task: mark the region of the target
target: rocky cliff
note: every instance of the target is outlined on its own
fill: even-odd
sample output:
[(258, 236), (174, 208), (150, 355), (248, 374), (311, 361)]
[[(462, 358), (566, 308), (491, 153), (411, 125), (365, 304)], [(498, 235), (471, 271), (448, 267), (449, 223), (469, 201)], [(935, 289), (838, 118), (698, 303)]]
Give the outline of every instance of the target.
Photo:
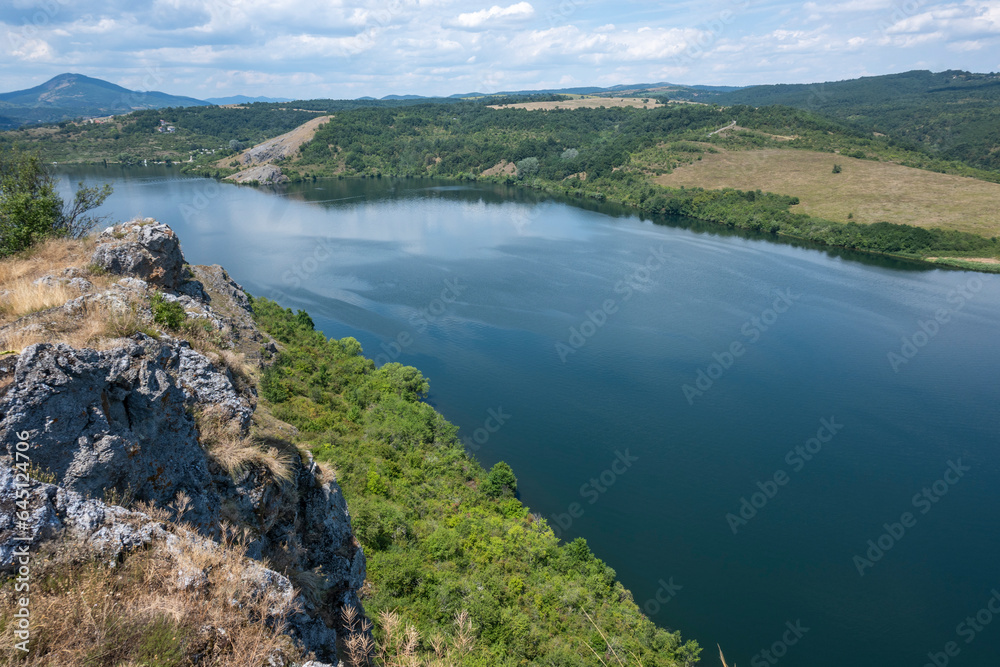
[[(231, 604), (250, 610), (253, 601), (269, 600), (256, 614), (291, 639), (295, 654), (335, 663), (341, 611), (360, 607), (356, 592), (365, 581), (365, 557), (351, 530), (349, 513), (337, 482), (287, 439), (292, 428), (258, 409), (254, 378), (278, 348), (254, 326), (249, 298), (221, 267), (191, 267), (185, 262), (177, 237), (167, 226), (146, 219), (108, 228), (89, 246), (79, 246), (88, 256), (67, 256), (68, 267), (49, 266), (47, 274), (31, 281), (32, 290), (46, 292), (48, 306), (0, 325), (0, 366), (0, 535), (0, 569), (11, 574), (26, 543), (34, 553), (49, 553), (66, 544), (95, 555), (98, 561), (116, 564), (138, 550), (157, 549), (169, 563), (170, 586), (194, 591), (219, 578), (218, 561), (186, 557), (189, 552), (239, 548), (241, 592)], [(280, 655), (271, 664), (291, 664)], [(13, 290), (0, 296), (14, 300)]]

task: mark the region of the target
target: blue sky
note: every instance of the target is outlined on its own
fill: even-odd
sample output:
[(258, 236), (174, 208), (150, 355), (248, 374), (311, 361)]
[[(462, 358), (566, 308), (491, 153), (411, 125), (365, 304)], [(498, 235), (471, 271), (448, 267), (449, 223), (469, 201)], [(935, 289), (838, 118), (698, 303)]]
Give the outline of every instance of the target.
[(244, 94), (298, 98), (380, 96), (393, 93), (429, 95), (661, 81), (691, 84), (740, 85), (828, 81), (914, 69), (1000, 71), (1000, 0), (823, 0), (801, 3), (778, 0), (684, 0), (669, 3), (632, 0), (504, 0), (499, 3), (446, 0), (327, 1), (249, 0), (4, 0), (0, 13), (0, 91), (28, 88), (62, 72), (80, 72), (136, 89), (204, 97)]

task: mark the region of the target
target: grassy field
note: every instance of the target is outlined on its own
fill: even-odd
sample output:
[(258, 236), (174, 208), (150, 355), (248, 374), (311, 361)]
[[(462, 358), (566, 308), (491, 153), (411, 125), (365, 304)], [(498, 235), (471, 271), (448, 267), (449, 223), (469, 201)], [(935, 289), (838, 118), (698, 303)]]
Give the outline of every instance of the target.
[[(700, 160), (675, 168), (672, 173), (655, 176), (655, 182), (670, 187), (736, 188), (742, 190), (760, 190), (799, 197), (801, 204), (792, 208), (831, 221), (869, 223), (882, 221), (971, 232), (986, 237), (1000, 235), (1000, 184), (885, 163), (805, 150), (766, 149), (743, 151), (721, 151), (703, 155)], [(833, 174), (833, 164), (841, 165), (841, 173)]]
[(653, 109), (664, 106), (655, 99), (646, 97), (620, 97), (616, 98), (608, 97), (594, 97), (582, 96), (570, 100), (535, 102), (504, 105), (494, 105), (490, 107), (495, 109), (516, 108), (531, 110), (543, 110), (612, 107), (629, 107)]

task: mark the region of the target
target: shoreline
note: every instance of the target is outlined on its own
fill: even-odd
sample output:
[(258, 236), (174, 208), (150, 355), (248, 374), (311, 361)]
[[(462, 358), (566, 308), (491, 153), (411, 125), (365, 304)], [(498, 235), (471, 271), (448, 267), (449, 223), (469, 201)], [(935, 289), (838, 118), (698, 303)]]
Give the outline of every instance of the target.
[[(559, 187), (555, 182), (525, 182), (507, 177), (464, 174), (447, 176), (435, 174), (421, 175), (343, 174), (323, 175), (295, 173), (289, 177), (291, 183), (324, 180), (356, 179), (360, 180), (390, 178), (406, 180), (414, 179), (457, 182), (480, 182), (524, 188), (564, 198), (568, 201), (586, 199), (623, 206), (649, 216), (666, 216), (671, 214), (645, 208), (624, 198), (600, 191)], [(1000, 274), (1000, 258), (979, 256), (959, 257), (942, 256), (948, 251), (931, 251), (937, 254), (926, 256), (882, 251), (824, 242), (820, 239), (788, 232), (780, 229), (776, 232), (741, 228), (730, 222), (683, 212), (684, 217), (725, 228), (768, 233), (774, 237), (782, 237), (813, 244), (821, 247), (865, 253), (869, 255), (916, 262), (929, 268), (969, 271), (979, 273)], [(153, 166), (167, 167), (180, 166), (182, 174), (209, 178), (239, 186), (261, 186), (256, 182), (235, 183), (227, 180), (218, 168), (175, 162), (168, 164), (164, 162)], [(120, 162), (60, 162), (55, 166), (106, 166), (116, 165), (122, 168), (137, 168), (151, 165), (125, 165)], [(663, 194), (685, 191), (666, 187), (650, 182), (650, 186), (658, 189)], [(844, 223), (822, 220), (832, 227), (845, 227)], [(724, 190), (703, 190), (705, 192), (720, 193)], [(983, 240), (991, 240), (986, 237), (969, 234)], [(904, 225), (913, 229), (924, 229), (913, 225)]]

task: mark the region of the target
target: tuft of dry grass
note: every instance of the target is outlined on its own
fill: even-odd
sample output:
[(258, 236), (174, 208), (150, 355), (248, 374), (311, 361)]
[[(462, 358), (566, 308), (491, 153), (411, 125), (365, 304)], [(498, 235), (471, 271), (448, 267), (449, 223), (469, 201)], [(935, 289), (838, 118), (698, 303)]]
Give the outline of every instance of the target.
[(359, 614), (355, 607), (349, 605), (341, 608), (341, 622), (343, 629), (342, 635), (345, 637), (343, 643), (346, 654), (345, 658), (349, 667), (368, 667), (376, 649), (371, 633), (372, 625), (370, 621)]
[(79, 291), (62, 284), (56, 284), (52, 286), (32, 284), (32, 278), (20, 278), (3, 284), (4, 294), (0, 303), (0, 325), (5, 324), (27, 315), (61, 305), (80, 295)]
[(201, 442), (210, 457), (214, 460), (234, 478), (241, 477), (251, 466), (266, 470), (276, 481), (289, 482), (294, 474), (292, 452), (271, 441), (262, 442), (253, 437), (248, 437), (241, 432), (239, 424), (227, 414), (226, 409), (220, 405), (212, 405), (200, 412), (196, 417)]
[[(230, 541), (211, 549), (205, 541), (179, 530), (176, 550), (170, 551), (162, 543), (128, 554), (122, 562), (110, 564), (80, 544), (64, 544), (60, 552), (37, 556), (32, 573), (32, 630), (28, 656), (16, 664), (31, 666), (54, 665), (67, 666), (160, 665), (208, 664), (232, 667), (268, 664), (268, 659), (279, 655), (289, 661), (302, 661), (305, 657), (281, 631), (285, 619), (294, 610), (292, 601), (253, 587), (249, 570), (260, 566), (244, 557), (241, 543)], [(177, 584), (178, 570), (194, 567), (206, 574), (199, 584), (185, 589)], [(9, 582), (0, 596), (0, 618), (11, 619), (17, 599)]]
[(0, 261), (0, 290), (6, 284), (24, 278), (34, 280), (52, 272), (53, 267), (85, 269), (88, 264), (91, 253), (96, 244), (96, 239), (89, 237), (82, 239), (74, 239), (58, 238), (48, 239), (17, 255)]
[(349, 667), (367, 667), (372, 664), (381, 667), (449, 667), (462, 663), (462, 658), (471, 652), (475, 645), (475, 632), (467, 611), (458, 612), (454, 619), (454, 630), (449, 639), (435, 634), (429, 641), (432, 651), (421, 650), (421, 635), (415, 627), (407, 623), (394, 611), (384, 610), (378, 613), (379, 629), (373, 638), (371, 622), (360, 616), (355, 608), (347, 606), (341, 610), (342, 656)]
[(414, 626), (404, 623), (396, 612), (383, 610), (379, 613), (380, 627), (383, 635), (378, 643), (378, 661), (386, 667), (419, 667), (421, 663), (420, 658), (417, 653), (420, 638), (419, 633)]
[(61, 310), (54, 311), (25, 326), (17, 328), (10, 326), (0, 330), (0, 349), (20, 352), (31, 345), (39, 343), (64, 343), (76, 348), (108, 349), (120, 344), (120, 340), (139, 332), (156, 335), (145, 317), (134, 302), (123, 308), (105, 302), (89, 301), (75, 315)]

